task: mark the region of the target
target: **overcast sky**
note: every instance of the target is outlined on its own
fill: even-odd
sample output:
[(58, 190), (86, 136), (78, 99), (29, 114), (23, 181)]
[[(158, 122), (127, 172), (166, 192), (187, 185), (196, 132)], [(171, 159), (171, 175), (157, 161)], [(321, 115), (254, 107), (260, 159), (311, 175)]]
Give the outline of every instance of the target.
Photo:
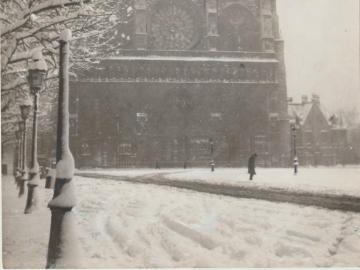
[(330, 111), (335, 111), (342, 108), (357, 106), (360, 110), (359, 59), (359, 0), (277, 0), (278, 12), (282, 36), (285, 41), (285, 51), (287, 74), (288, 95), (296, 100), (300, 99), (302, 94), (318, 94), (322, 103)]

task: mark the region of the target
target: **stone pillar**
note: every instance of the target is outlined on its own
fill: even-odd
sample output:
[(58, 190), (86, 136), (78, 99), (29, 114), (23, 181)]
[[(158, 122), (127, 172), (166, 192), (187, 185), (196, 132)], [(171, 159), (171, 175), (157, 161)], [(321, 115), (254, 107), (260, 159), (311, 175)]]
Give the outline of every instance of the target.
[(275, 42), (275, 46), (277, 58), (279, 62), (277, 70), (278, 90), (279, 96), (278, 102), (279, 118), (279, 132), (280, 150), (279, 148), (280, 153), (284, 158), (282, 166), (288, 166), (290, 161), (290, 136), (289, 131), (290, 133), (287, 104), (287, 91), (286, 72), (284, 54), (284, 41), (278, 38)]
[(276, 12), (274, 8), (275, 8), (275, 2), (272, 0), (260, 0), (260, 11), (261, 33), (261, 42), (262, 50), (266, 52), (274, 52), (275, 49), (274, 44), (274, 35), (276, 32), (274, 20), (274, 15)]
[(147, 9), (146, 0), (135, 0), (135, 45), (136, 49), (146, 50), (147, 46)]
[[(278, 128), (278, 140), (277, 145), (279, 145), (279, 149), (278, 149), (282, 166), (291, 166), (292, 163), (290, 158), (291, 154), (290, 130), (288, 112), (286, 71), (285, 63), (284, 50), (284, 42), (281, 38), (280, 33), (277, 13), (276, 10), (276, 0), (262, 0), (263, 7), (264, 13), (265, 18), (267, 17), (269, 12), (271, 13), (272, 23), (272, 40), (275, 53), (278, 61), (278, 65), (276, 69), (276, 79), (278, 84), (277, 95), (276, 114), (277, 112), (279, 117), (277, 126)], [(264, 34), (264, 41), (269, 37), (265, 32)], [(266, 41), (262, 44), (265, 46)], [(263, 20), (265, 24), (266, 19)]]
[(217, 50), (218, 34), (218, 0), (206, 0), (206, 9), (207, 29), (207, 48), (211, 51), (215, 51)]

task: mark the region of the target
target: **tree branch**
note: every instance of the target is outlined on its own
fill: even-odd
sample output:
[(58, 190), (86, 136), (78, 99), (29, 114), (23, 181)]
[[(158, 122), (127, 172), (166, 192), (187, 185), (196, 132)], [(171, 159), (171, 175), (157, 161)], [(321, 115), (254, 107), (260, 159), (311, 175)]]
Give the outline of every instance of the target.
[(1, 107), (1, 112), (3, 113), (4, 112), (9, 108), (12, 101), (12, 99), (8, 99), (5, 105)]
[[(18, 81), (12, 82), (8, 84), (1, 87), (1, 92), (2, 94), (13, 90), (24, 85), (28, 84), (29, 83), (25, 80), (21, 81)], [(47, 77), (46, 80), (49, 80), (57, 78), (59, 76), (56, 74), (54, 74)]]
[[(18, 22), (5, 28), (1, 33), (1, 37), (9, 33), (11, 33), (15, 31), (21, 27), (29, 20), (29, 16), (32, 14), (36, 14), (44, 11), (54, 9), (60, 7), (74, 5), (79, 5), (84, 1), (80, 0), (49, 0), (37, 5), (30, 9), (28, 9), (19, 17), (23, 18)], [(91, 0), (86, 0), (83, 2), (88, 2)]]

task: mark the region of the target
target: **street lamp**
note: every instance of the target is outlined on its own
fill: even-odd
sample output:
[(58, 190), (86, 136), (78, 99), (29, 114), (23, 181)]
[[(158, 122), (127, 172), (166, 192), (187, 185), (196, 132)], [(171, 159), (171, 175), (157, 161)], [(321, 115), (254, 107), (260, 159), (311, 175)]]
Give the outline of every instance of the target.
[(19, 121), (18, 124), (19, 143), (18, 156), (19, 154), (18, 159), (17, 174), (16, 181), (19, 187), (19, 183), (22, 176), (23, 158), (23, 136), (24, 128), (23, 121)]
[(30, 92), (33, 96), (33, 131), (32, 138), (31, 161), (29, 175), (28, 190), (28, 194), (24, 213), (26, 214), (31, 213), (34, 202), (34, 190), (39, 184), (40, 179), (39, 176), (39, 166), (37, 158), (37, 119), (38, 103), (39, 93), (43, 86), (46, 76), (47, 66), (45, 61), (40, 50), (34, 52), (32, 56), (32, 60), (29, 66), (29, 73), (28, 77), (30, 88)]
[(16, 144), (14, 148), (14, 152), (13, 167), (13, 173), (16, 185), (18, 182), (18, 180), (20, 168), (21, 148), (20, 140), (21, 136), (21, 132), (20, 129), (18, 130), (16, 130), (15, 133)]
[(211, 171), (214, 172), (215, 168), (215, 164), (213, 155), (214, 151), (214, 143), (212, 138), (209, 139), (210, 149), (211, 160), (210, 163)]
[(290, 125), (292, 133), (293, 143), (293, 159), (294, 175), (296, 175), (298, 171), (298, 166), (299, 164), (297, 154), (296, 137), (296, 132), (299, 127), (295, 120), (290, 120)]
[(19, 185), (20, 189), (19, 192), (19, 196), (22, 196), (24, 193), (24, 187), (25, 181), (29, 180), (28, 179), (27, 160), (27, 146), (26, 135), (27, 127), (26, 122), (30, 113), (31, 105), (26, 102), (22, 104), (21, 103), (20, 107), (22, 122), (19, 122), (19, 128), (22, 134), (21, 145), (22, 145), (21, 156), (21, 163), (20, 161), (21, 167), (20, 166), (21, 172), (21, 176), (19, 179)]
[(60, 43), (59, 70), (59, 84), (58, 107), (57, 139), (56, 150), (56, 179), (53, 198), (48, 205), (51, 211), (51, 223), (46, 268), (61, 268), (61, 259), (65, 250), (69, 248), (64, 242), (64, 237), (65, 229), (68, 234), (69, 229), (73, 214), (72, 209), (76, 204), (76, 200), (74, 194), (74, 186), (72, 182), (75, 166), (73, 157), (70, 150), (69, 141), (69, 60), (70, 50), (71, 32), (68, 28), (61, 33), (59, 43)]

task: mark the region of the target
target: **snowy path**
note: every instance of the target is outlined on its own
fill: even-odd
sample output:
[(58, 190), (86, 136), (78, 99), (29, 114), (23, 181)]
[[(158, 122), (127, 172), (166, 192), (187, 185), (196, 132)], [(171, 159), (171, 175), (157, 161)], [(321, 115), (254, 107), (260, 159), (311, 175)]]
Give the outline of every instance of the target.
[(52, 190), (40, 189), (39, 196), (37, 214), (23, 215), (26, 202), (27, 188), (24, 196), (18, 198), (18, 192), (13, 177), (2, 177), (1, 181), (2, 189), (2, 234), (3, 268), (29, 268), (33, 267), (42, 268), (45, 266), (49, 236), (50, 220), (51, 216), (50, 212), (46, 206), (52, 196)]
[[(82, 253), (79, 267), (88, 268), (153, 267), (279, 267), (360, 266), (360, 231), (360, 214), (347, 212), (332, 211), (283, 203), (277, 203), (247, 199), (239, 199), (170, 188), (147, 185), (136, 185), (129, 183), (79, 177), (75, 177), (76, 191), (79, 203), (76, 209), (78, 238)], [(4, 227), (3, 231), (4, 243), (4, 264), (8, 267), (42, 268), (45, 262), (50, 216), (50, 212), (46, 207), (46, 200), (51, 194), (40, 186), (39, 191), (41, 199), (38, 212), (31, 215), (23, 215), (24, 199), (17, 199), (15, 195), (15, 185), (8, 181), (3, 187), (4, 200), (3, 213)]]
[(360, 197), (360, 166), (351, 166), (347, 167), (339, 167), (299, 168), (299, 174), (294, 177), (292, 168), (257, 168), (257, 174), (251, 183), (248, 179), (247, 168), (216, 168), (214, 173), (208, 169), (203, 168), (181, 169), (163, 169), (159, 170), (149, 169), (98, 169), (79, 171), (80, 172), (122, 176), (126, 177), (155, 175), (159, 173), (166, 175), (166, 179), (225, 185), (247, 186), (266, 188), (278, 188), (291, 191), (301, 191), (308, 192), (327, 193), (341, 195), (348, 195)]
[[(136, 173), (125, 174), (126, 170), (110, 171), (104, 171), (78, 172), (77, 175), (84, 177), (114, 180), (145, 184), (152, 184), (192, 190), (195, 191), (235, 197), (240, 198), (249, 198), (279, 202), (286, 202), (304, 205), (321, 207), (334, 210), (339, 210), (360, 212), (360, 196), (348, 195), (341, 190), (332, 190), (320, 188), (305, 188), (299, 183), (299, 190), (287, 187), (289, 180), (281, 185), (276, 182), (272, 185), (260, 184), (251, 181), (236, 183), (230, 181), (214, 182), (208, 180), (215, 174), (210, 172), (202, 170), (203, 175), (211, 174), (202, 181), (197, 179), (192, 179), (188, 176), (196, 177), (199, 170), (166, 171), (158, 172), (143, 170), (143, 174), (140, 174), (141, 170)], [(355, 183), (352, 191), (356, 190), (357, 186)], [(228, 173), (227, 178), (232, 179)], [(183, 174), (188, 177), (180, 177)], [(221, 169), (223, 171), (228, 172), (228, 170)]]

